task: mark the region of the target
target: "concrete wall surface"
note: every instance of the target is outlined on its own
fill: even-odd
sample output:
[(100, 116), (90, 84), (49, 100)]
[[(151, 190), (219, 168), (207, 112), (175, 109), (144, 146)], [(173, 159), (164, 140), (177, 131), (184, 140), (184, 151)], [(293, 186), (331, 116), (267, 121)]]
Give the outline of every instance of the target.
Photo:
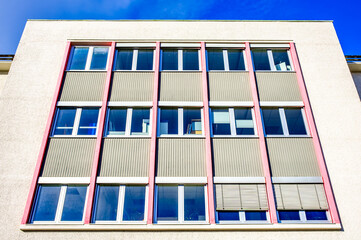
[[(7, 239), (172, 239), (305, 239), (361, 239), (361, 210), (360, 206), (361, 190), (361, 103), (346, 62), (332, 22), (322, 22), (204, 21), (40, 21), (28, 21), (21, 39), (4, 88), (0, 97), (0, 221), (0, 239)], [(180, 231), (98, 232), (50, 231), (24, 232), (20, 230), (20, 224), (34, 171), (61, 65), (67, 40), (85, 40), (96, 40), (133, 41), (141, 39), (145, 41), (180, 41), (184, 40), (195, 41), (218, 41), (222, 42), (235, 41), (294, 41), (298, 52), (299, 58), (327, 165), (343, 227), (343, 231), (236, 231), (216, 232), (198, 231), (194, 232)]]
[(0, 72), (0, 96), (1, 94), (1, 93), (5, 85), (6, 80), (8, 73), (6, 72)]

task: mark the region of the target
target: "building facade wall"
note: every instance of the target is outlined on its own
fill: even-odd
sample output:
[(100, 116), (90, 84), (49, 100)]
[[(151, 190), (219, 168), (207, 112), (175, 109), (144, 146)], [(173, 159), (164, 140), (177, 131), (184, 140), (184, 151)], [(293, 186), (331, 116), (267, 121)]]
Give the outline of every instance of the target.
[[(73, 238), (77, 239), (126, 238), (183, 239), (189, 237), (203, 239), (235, 238), (290, 239), (307, 239), (312, 238), (323, 239), (359, 239), (361, 220), (355, 216), (361, 215), (361, 209), (357, 207), (361, 193), (361, 188), (354, 188), (361, 183), (358, 175), (361, 169), (358, 162), (361, 157), (361, 130), (360, 126), (361, 112), (361, 105), (334, 29), (331, 22), (213, 22), (191, 21), (187, 22), (167, 21), (28, 21), (16, 54), (17, 60), (13, 64), (0, 101), (0, 133), (1, 178), (0, 187), (4, 192), (0, 194), (1, 232), (9, 239), (50, 239)], [(122, 41), (131, 42), (139, 39), (150, 41), (205, 41), (209, 40), (222, 42), (263, 41), (271, 42), (288, 41), (295, 42), (301, 67), (327, 166), (343, 227), (343, 231), (277, 232), (264, 232), (250, 231), (246, 232), (232, 231), (212, 233), (203, 231), (189, 232), (179, 232), (175, 231), (157, 232), (24, 232), (19, 229), (21, 219), (40, 147), (67, 41), (95, 40), (108, 41)]]

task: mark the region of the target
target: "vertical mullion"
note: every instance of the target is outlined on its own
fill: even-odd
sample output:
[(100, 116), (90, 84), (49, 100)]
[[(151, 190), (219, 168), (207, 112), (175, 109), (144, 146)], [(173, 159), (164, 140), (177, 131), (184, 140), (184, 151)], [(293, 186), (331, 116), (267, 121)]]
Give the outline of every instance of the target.
[(184, 221), (184, 185), (179, 185), (178, 188), (178, 222), (183, 223)]
[(204, 112), (202, 107), (200, 110), (201, 114), (201, 118), (202, 132), (202, 136), (204, 136), (205, 135), (204, 130)]
[(255, 116), (254, 108), (251, 108), (252, 118), (253, 123), (254, 135), (257, 136), (258, 134), (256, 123)]
[(285, 136), (289, 136), (289, 132), (286, 118), (284, 108), (279, 108), (279, 112), (278, 110), (280, 117), (283, 131), (283, 135)]
[(229, 66), (228, 51), (224, 49), (223, 52), (224, 65), (224, 69), (225, 71), (229, 71), (229, 69), (230, 71)]
[(258, 134), (259, 138), (259, 142), (261, 153), (262, 165), (265, 178), (266, 186), (266, 190), (268, 202), (270, 217), (270, 223), (278, 223), (276, 208), (274, 195), (270, 172), (270, 168), (268, 158), (266, 144), (265, 139), (262, 122), (261, 113), (259, 102), (257, 86), (255, 76), (254, 69), (252, 63), (252, 59), (249, 41), (245, 43), (245, 47), (246, 45), (245, 52), (249, 71), (250, 83), (252, 93), (252, 97), (254, 105), (255, 120)]
[(307, 122), (306, 114), (305, 113), (304, 108), (301, 108), (302, 117), (304, 125), (306, 130), (306, 133), (309, 137), (310, 135), (310, 130), (308, 125)]
[(61, 186), (61, 188), (58, 201), (57, 209), (56, 211), (55, 222), (58, 223), (61, 221), (61, 218), (64, 205), (65, 199), (67, 188), (67, 186)]
[(291, 67), (291, 71), (294, 71), (295, 70), (292, 59), (290, 50), (287, 50), (287, 53)]
[(276, 71), (276, 67), (275, 66), (273, 57), (272, 50), (267, 50), (267, 53), (271, 69), (271, 71)]
[(249, 70), (248, 67), (246, 55), (244, 50), (242, 50), (242, 53), (245, 67), (245, 71), (248, 71)]
[(84, 224), (89, 224), (91, 220), (92, 208), (94, 200), (94, 195), (96, 184), (96, 178), (98, 169), (100, 152), (103, 136), (105, 120), (105, 117), (107, 109), (107, 104), (109, 93), (112, 74), (113, 65), (114, 61), (115, 46), (115, 42), (111, 42), (111, 45), (109, 53), (110, 55), (110, 62), (107, 68), (107, 73), (106, 78), (103, 95), (102, 104), (99, 115), (100, 115), (99, 119), (97, 137), (93, 158), (92, 168), (89, 187), (89, 195), (86, 206), (86, 212), (84, 220)]
[(178, 71), (183, 71), (183, 50), (179, 49), (178, 52)]
[(128, 108), (127, 111), (126, 121), (125, 136), (129, 136), (131, 132), (131, 122), (132, 118), (133, 108)]
[(242, 221), (242, 223), (246, 222), (245, 211), (239, 211), (239, 217), (241, 223)]
[(125, 190), (126, 186), (122, 185), (119, 186), (118, 204), (116, 223), (117, 221), (118, 223), (123, 221), (124, 202), (125, 194)]
[(132, 66), (132, 71), (135, 71), (137, 67), (138, 50), (136, 48), (134, 51), (133, 49), (133, 53)]
[(299, 212), (300, 220), (303, 222), (307, 222), (306, 214), (304, 210), (300, 211)]
[(235, 119), (234, 108), (230, 108), (228, 109), (229, 111), (229, 116), (230, 124), (231, 134), (232, 136), (236, 136), (236, 128)]
[(82, 112), (82, 108), (77, 108), (76, 111), (76, 113), (73, 127), (72, 136), (76, 136), (78, 133), (78, 132), (80, 121), (81, 116)]
[(178, 108), (178, 134), (179, 136), (183, 136), (184, 135), (183, 122), (184, 121), (183, 118), (183, 108)]
[(86, 63), (85, 70), (90, 70), (90, 67), (93, 53), (94, 47), (89, 47), (88, 56), (87, 54), (87, 59)]

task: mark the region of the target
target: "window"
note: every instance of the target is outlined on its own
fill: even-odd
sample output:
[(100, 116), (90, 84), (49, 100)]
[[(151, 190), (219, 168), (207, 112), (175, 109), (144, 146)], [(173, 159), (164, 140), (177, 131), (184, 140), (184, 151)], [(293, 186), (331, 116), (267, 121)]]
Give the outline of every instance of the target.
[(188, 135), (186, 136), (195, 135), (202, 135), (203, 132), (202, 113), (201, 109), (193, 108), (162, 108), (160, 111), (159, 135), (175, 135), (179, 136)]
[(213, 70), (221, 70), (230, 71), (245, 70), (245, 63), (243, 51), (240, 49), (209, 49), (207, 50), (208, 62), (208, 70), (212, 71)]
[(51, 223), (68, 222), (74, 222), (79, 223), (83, 221), (84, 209), (87, 192), (87, 186), (71, 185), (59, 186), (61, 185), (39, 185), (38, 187), (36, 199), (35, 198), (31, 219), (31, 223), (42, 223), (47, 222)]
[(94, 212), (93, 221), (96, 223), (112, 222), (116, 223), (125, 222), (145, 222), (145, 215), (147, 190), (146, 186), (129, 186), (131, 185), (124, 186), (98, 185), (96, 191), (95, 208)]
[(57, 111), (53, 127), (52, 136), (61, 136), (59, 135), (75, 136), (96, 135), (97, 131), (97, 126), (99, 114), (99, 108), (58, 108)]
[(254, 49), (252, 50), (252, 54), (254, 65), (254, 69), (257, 70), (264, 70), (269, 71), (267, 70), (276, 71), (292, 71), (292, 67), (290, 61), (290, 55), (288, 50), (281, 49), (279, 50)]
[(108, 55), (109, 47), (73, 47), (71, 53), (68, 65), (68, 70), (106, 70), (106, 68), (108, 60)]
[(159, 185), (157, 188), (157, 196), (155, 216), (156, 220), (155, 222), (161, 223), (162, 222), (175, 222), (180, 223), (205, 222), (207, 221), (206, 212), (205, 198), (206, 192), (205, 194), (206, 189), (205, 186), (184, 186), (182, 185), (176, 186)]
[(305, 123), (304, 113), (303, 109), (297, 108), (262, 108), (263, 122), (264, 120), (265, 133), (268, 135), (293, 136), (306, 136), (308, 135)]
[(135, 70), (142, 71), (149, 71), (153, 70), (154, 54), (154, 50), (152, 49), (126, 49), (120, 48), (122, 49), (117, 49), (115, 55), (115, 59), (114, 70), (128, 70), (137, 71)]
[(211, 110), (212, 122), (212, 131), (213, 135), (225, 135), (238, 136), (236, 135), (245, 136), (249, 135), (254, 136), (255, 134), (255, 125), (253, 119), (253, 110), (250, 108), (215, 108)]
[(233, 223), (250, 223), (267, 222), (268, 220), (268, 215), (266, 211), (217, 211), (218, 224), (219, 223), (228, 223), (226, 224)]
[(306, 210), (300, 211), (295, 210), (291, 211), (278, 211), (278, 216), (280, 221), (283, 222), (290, 222), (294, 221), (301, 222), (311, 222), (309, 223), (316, 222), (328, 222), (329, 220), (328, 213), (327, 211), (317, 210)]
[(105, 132), (107, 136), (116, 135), (116, 136), (123, 135), (125, 136), (136, 135), (138, 136), (141, 135), (149, 136), (150, 130), (150, 112), (151, 112), (149, 108), (108, 108), (108, 119)]
[(198, 71), (200, 70), (199, 63), (199, 58), (200, 54), (198, 49), (163, 49), (162, 52), (162, 70), (169, 70), (178, 71), (189, 70)]

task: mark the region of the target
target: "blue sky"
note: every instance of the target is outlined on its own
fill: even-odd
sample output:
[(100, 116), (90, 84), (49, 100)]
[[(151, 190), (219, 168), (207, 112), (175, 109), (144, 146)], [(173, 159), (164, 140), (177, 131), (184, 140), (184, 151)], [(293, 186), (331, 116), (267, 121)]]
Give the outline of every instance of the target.
[(348, 55), (361, 55), (361, 0), (297, 0), (213, 0), (99, 0), (0, 0), (0, 54), (14, 54), (27, 19), (203, 19), (207, 20), (214, 19), (239, 20), (333, 20), (344, 53)]

